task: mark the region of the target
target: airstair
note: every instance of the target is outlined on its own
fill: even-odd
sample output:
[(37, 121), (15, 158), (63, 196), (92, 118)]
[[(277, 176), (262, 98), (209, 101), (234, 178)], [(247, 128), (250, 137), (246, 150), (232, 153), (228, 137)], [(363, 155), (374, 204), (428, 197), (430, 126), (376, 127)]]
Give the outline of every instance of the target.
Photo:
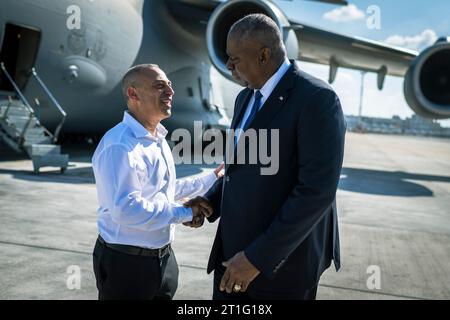
[[(66, 116), (65, 112), (56, 100), (38, 74), (35, 68), (31, 68), (31, 75), (50, 99), (62, 116), (61, 120), (53, 133), (52, 133), (44, 127), (36, 116), (35, 111), (31, 106), (7, 70), (3, 62), (0, 62), (0, 71), (11, 84), (15, 92), (4, 95), (0, 95), (0, 138), (13, 149), (18, 152), (25, 152), (32, 161), (35, 174), (38, 173), (41, 167), (51, 166), (60, 168), (61, 173), (64, 173), (68, 165), (69, 158), (68, 154), (61, 154), (61, 148), (57, 143), (60, 131), (64, 123)], [(35, 99), (36, 108), (39, 108), (39, 100)]]

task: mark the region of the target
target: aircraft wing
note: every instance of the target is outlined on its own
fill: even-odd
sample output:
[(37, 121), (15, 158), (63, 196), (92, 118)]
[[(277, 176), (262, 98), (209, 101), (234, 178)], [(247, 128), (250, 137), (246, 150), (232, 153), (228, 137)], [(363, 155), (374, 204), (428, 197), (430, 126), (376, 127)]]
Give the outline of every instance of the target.
[[(208, 10), (213, 10), (225, 0), (176, 0), (179, 2), (199, 9)], [(345, 0), (308, 0), (311, 1), (326, 3), (340, 5), (346, 5), (349, 3)], [(284, 0), (287, 1), (295, 1), (293, 0)]]
[[(390, 75), (404, 77), (413, 60), (417, 57), (418, 53), (414, 51), (387, 45), (382, 43), (366, 39), (339, 34), (335, 32), (304, 24), (287, 17), (290, 22), (282, 27), (285, 29), (291, 29), (295, 32), (298, 42), (299, 51), (296, 57), (291, 56), (291, 58), (316, 63), (330, 65), (329, 83), (333, 82), (339, 67), (348, 68), (370, 72), (374, 72), (378, 74), (378, 86), (381, 90), (386, 75)], [(219, 5), (228, 1), (220, 0), (169, 0), (169, 3), (175, 4), (172, 9), (181, 15), (189, 14), (191, 17), (195, 15), (188, 8), (195, 8), (197, 12), (196, 18), (205, 22), (209, 20), (211, 12), (215, 10)], [(338, 5), (346, 5), (348, 1), (342, 0), (309, 0), (320, 2), (337, 4)]]
[[(418, 114), (425, 117), (437, 119), (450, 117), (450, 102), (448, 92), (448, 63), (450, 56), (450, 44), (447, 38), (438, 41), (419, 53), (415, 51), (392, 46), (379, 42), (358, 37), (344, 35), (300, 22), (290, 17), (277, 6), (274, 1), (266, 0), (234, 0), (230, 1), (184, 0), (167, 0), (173, 3), (178, 15), (184, 18), (185, 25), (193, 21), (197, 22), (197, 35), (202, 36), (206, 25), (206, 43), (209, 57), (212, 63), (221, 74), (229, 80), (233, 80), (226, 64), (228, 57), (226, 53), (226, 44), (228, 31), (232, 24), (240, 18), (251, 13), (264, 13), (273, 19), (281, 29), (289, 58), (321, 64), (329, 65), (329, 83), (334, 82), (339, 67), (377, 73), (377, 88), (382, 89), (387, 75), (404, 77), (404, 90), (405, 98), (411, 108)], [(317, 0), (326, 3), (344, 4), (345, 1)], [(196, 7), (195, 15), (185, 7)], [(179, 4), (185, 5), (183, 9)]]
[(383, 43), (361, 38), (348, 36), (329, 31), (290, 20), (291, 27), (297, 36), (299, 48), (298, 59), (305, 61), (322, 64), (330, 65), (330, 82), (333, 81), (338, 67), (342, 67), (378, 73), (380, 77), (390, 75), (403, 77), (414, 59), (418, 56), (418, 52), (402, 48), (391, 46)]

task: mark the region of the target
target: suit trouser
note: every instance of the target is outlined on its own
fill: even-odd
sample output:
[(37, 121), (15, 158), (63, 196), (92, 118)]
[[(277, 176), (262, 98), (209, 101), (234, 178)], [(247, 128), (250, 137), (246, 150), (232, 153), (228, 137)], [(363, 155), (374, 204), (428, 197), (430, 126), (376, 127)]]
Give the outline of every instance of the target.
[(213, 296), (213, 300), (276, 300), (280, 299), (285, 300), (315, 300), (317, 292), (317, 284), (311, 288), (298, 292), (294, 295), (290, 294), (276, 293), (272, 293), (268, 292), (266, 293), (254, 292), (254, 290), (249, 290), (245, 292), (241, 293), (228, 293), (225, 291), (221, 291), (219, 290), (222, 277), (226, 269), (222, 266), (216, 265), (214, 272)]
[(97, 239), (93, 254), (93, 264), (99, 300), (120, 299), (134, 299), (138, 300), (161, 299), (172, 299), (176, 291), (178, 284), (178, 268), (175, 256), (171, 249), (163, 258), (155, 257), (148, 257), (129, 254), (116, 251), (103, 245)]

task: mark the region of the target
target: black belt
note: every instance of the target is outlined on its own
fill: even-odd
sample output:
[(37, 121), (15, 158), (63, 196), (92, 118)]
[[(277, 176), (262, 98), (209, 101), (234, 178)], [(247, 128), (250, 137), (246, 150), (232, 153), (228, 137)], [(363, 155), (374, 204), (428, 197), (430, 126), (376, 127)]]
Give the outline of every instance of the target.
[(171, 247), (170, 244), (158, 249), (153, 249), (143, 248), (135, 246), (118, 244), (112, 244), (105, 242), (103, 238), (99, 234), (98, 240), (101, 244), (113, 250), (128, 254), (141, 256), (162, 258), (163, 257), (170, 252)]

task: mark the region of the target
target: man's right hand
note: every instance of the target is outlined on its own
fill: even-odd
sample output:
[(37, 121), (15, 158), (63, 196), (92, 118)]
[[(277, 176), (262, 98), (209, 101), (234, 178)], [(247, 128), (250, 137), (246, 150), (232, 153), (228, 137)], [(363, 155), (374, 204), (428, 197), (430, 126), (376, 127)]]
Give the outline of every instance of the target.
[(208, 200), (202, 197), (198, 196), (198, 197), (192, 199), (183, 204), (186, 207), (190, 207), (193, 213), (193, 217), (192, 221), (183, 223), (183, 225), (188, 226), (195, 228), (201, 227), (203, 225), (205, 217), (209, 217), (212, 215), (213, 211), (212, 207)]

